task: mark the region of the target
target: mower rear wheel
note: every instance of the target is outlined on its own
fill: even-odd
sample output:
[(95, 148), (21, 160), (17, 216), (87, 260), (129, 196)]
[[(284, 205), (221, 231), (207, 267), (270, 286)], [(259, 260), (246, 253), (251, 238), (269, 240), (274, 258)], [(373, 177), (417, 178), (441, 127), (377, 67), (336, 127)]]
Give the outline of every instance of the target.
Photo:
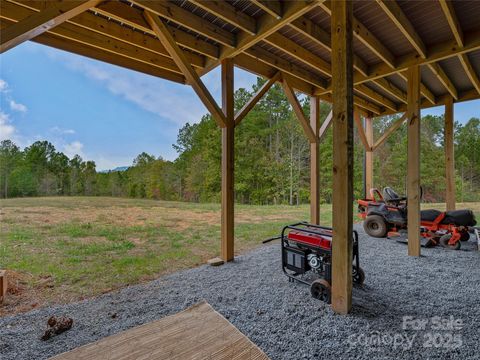
[(439, 241), (442, 246), (448, 249), (453, 250), (459, 250), (461, 246), (460, 240), (459, 242), (458, 240), (455, 244), (451, 245), (449, 243), (450, 238), (451, 240), (452, 234), (446, 234), (442, 236)]
[(470, 237), (470, 235), (468, 231), (465, 231), (460, 233), (461, 234), (460, 241), (469, 241)]
[(365, 231), (368, 235), (373, 237), (382, 238), (386, 236), (388, 231), (387, 225), (383, 217), (378, 215), (370, 215), (365, 218), (363, 225)]
[(352, 279), (353, 283), (360, 285), (363, 285), (365, 279), (365, 275), (364, 270), (359, 267), (358, 269), (356, 265), (353, 265), (352, 270)]
[(313, 281), (311, 285), (311, 294), (313, 298), (323, 301), (329, 304), (330, 304), (331, 300), (331, 286), (329, 282), (327, 280), (323, 279), (319, 279), (314, 281)]

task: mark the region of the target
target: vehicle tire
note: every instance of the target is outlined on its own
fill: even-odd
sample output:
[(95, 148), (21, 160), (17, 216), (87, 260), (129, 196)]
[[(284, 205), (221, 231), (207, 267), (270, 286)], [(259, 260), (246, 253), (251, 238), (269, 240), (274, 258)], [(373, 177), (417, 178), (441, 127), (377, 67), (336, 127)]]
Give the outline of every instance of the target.
[(363, 270), (364, 269), (359, 268), (358, 269), (356, 265), (353, 265), (352, 268), (352, 279), (353, 283), (360, 285), (363, 285), (365, 278), (365, 274)]
[(465, 232), (461, 232), (460, 242), (461, 241), (469, 241), (470, 237), (470, 235), (468, 231), (463, 231)]
[(323, 279), (320, 279), (313, 281), (311, 285), (311, 294), (313, 298), (323, 301), (329, 304), (331, 303), (331, 288), (330, 284), (327, 280)]
[(367, 216), (363, 223), (363, 226), (365, 231), (368, 235), (372, 237), (381, 238), (386, 237), (388, 230), (387, 225), (383, 217), (378, 215), (370, 215), (368, 216)]
[(452, 236), (452, 234), (446, 234), (442, 236), (439, 241), (442, 246), (450, 250), (459, 250), (461, 246), (461, 245), (460, 241), (458, 241), (453, 245), (448, 244), (448, 243)]

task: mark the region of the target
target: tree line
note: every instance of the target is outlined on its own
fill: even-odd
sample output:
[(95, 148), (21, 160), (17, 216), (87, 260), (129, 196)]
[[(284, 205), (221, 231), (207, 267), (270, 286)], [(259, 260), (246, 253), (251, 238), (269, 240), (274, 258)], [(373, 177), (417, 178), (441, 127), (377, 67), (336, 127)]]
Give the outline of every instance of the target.
[[(10, 140), (0, 142), (0, 197), (6, 197), (69, 195), (110, 196), (201, 202), (220, 202), (221, 164), (221, 132), (210, 115), (205, 115), (197, 124), (186, 124), (179, 131), (176, 143), (172, 145), (179, 154), (176, 160), (168, 161), (147, 153), (139, 154), (128, 169), (120, 171), (97, 172), (94, 161), (84, 161), (78, 154), (70, 159), (47, 141), (37, 141), (22, 150)], [(237, 202), (248, 204), (298, 204), (309, 202), (309, 168), (310, 146), (280, 86), (275, 84), (235, 130), (235, 196)], [(457, 197), (458, 201), (480, 201), (480, 119), (472, 118), (464, 124), (455, 123), (455, 158)], [(422, 183), (425, 201), (444, 202), (445, 176), (443, 134), (444, 121), (443, 116), (429, 116), (422, 117), (421, 136), (421, 165)], [(407, 131), (404, 123), (374, 154), (374, 182), (376, 187), (390, 186), (402, 193), (405, 187), (407, 156)], [(320, 175), (321, 201), (328, 203), (332, 200), (332, 132), (330, 128), (320, 145)], [(356, 198), (363, 196), (363, 170), (364, 148), (355, 130), (354, 141), (354, 190)], [(235, 92), (235, 109), (239, 110), (265, 81), (259, 77), (251, 90), (241, 88)], [(398, 117), (386, 116), (374, 119), (374, 134), (377, 139)], [(321, 103), (321, 120), (325, 119), (331, 108), (327, 103)], [(309, 114), (309, 102), (304, 98), (303, 105), (305, 113)]]

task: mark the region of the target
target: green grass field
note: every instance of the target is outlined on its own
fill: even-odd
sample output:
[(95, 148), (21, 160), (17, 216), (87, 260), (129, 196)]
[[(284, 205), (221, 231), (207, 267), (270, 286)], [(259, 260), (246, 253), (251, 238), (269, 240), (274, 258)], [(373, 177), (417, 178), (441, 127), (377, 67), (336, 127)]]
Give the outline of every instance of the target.
[[(210, 258), (219, 255), (220, 241), (220, 206), (216, 204), (201, 204), (101, 197), (54, 197), (50, 198), (26, 198), (1, 200), (0, 267), (12, 272), (9, 278), (15, 281), (18, 289), (10, 296), (11, 306), (4, 307), (3, 313), (14, 310), (23, 311), (30, 308), (54, 302), (67, 302), (95, 295), (154, 278), (166, 273), (203, 264)], [(235, 217), (235, 242), (237, 254), (260, 245), (262, 240), (278, 234), (286, 223), (309, 219), (309, 206), (255, 206), (237, 205)], [(321, 223), (327, 225), (331, 224), (331, 210), (329, 204), (321, 208)], [(468, 204), (477, 214), (480, 219), (480, 204)]]

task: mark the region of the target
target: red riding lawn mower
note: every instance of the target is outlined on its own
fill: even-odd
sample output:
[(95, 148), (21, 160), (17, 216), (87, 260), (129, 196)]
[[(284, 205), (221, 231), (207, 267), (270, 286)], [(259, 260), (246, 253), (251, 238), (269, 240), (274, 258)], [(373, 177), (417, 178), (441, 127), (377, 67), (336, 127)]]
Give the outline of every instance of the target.
[[(370, 236), (380, 238), (384, 238), (388, 236), (399, 236), (401, 232), (405, 232), (407, 228), (407, 197), (400, 197), (391, 187), (386, 187), (382, 195), (378, 189), (374, 188), (370, 190), (370, 198), (358, 200), (358, 207), (359, 217), (364, 219), (363, 225), (366, 233)], [(432, 209), (421, 211), (421, 226), (420, 230), (422, 238), (422, 246), (427, 247), (432, 247), (439, 244), (448, 249), (457, 250), (461, 247), (461, 241), (468, 241), (470, 237), (469, 232), (476, 224), (475, 216), (471, 210), (460, 210), (443, 212)]]

